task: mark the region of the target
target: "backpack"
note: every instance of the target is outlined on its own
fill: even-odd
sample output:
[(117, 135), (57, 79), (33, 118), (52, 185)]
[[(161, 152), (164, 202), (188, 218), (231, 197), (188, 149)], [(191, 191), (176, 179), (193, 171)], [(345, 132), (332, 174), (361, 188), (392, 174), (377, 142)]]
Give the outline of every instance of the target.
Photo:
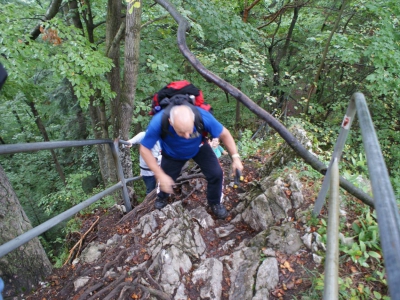
[(212, 107), (207, 103), (204, 100), (202, 91), (186, 80), (170, 82), (169, 84), (154, 94), (152, 102), (152, 108), (149, 114), (154, 115), (163, 110), (163, 114), (161, 123), (162, 125), (162, 130), (161, 137), (165, 138), (166, 135), (170, 134), (169, 129), (169, 115), (171, 108), (175, 105), (180, 105), (185, 104), (191, 108), (195, 116), (195, 120), (194, 124), (197, 132), (201, 132), (205, 138), (208, 134), (204, 129), (202, 117), (199, 111), (196, 107), (199, 107), (212, 113)]

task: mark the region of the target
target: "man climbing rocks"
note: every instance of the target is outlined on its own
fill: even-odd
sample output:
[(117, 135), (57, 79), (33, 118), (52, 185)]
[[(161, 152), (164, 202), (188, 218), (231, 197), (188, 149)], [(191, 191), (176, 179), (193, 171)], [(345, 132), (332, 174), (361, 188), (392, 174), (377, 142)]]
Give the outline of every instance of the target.
[[(146, 134), (141, 143), (140, 153), (150, 169), (152, 170), (159, 181), (160, 185), (160, 191), (157, 196), (155, 204), (155, 209), (161, 209), (167, 205), (167, 199), (169, 194), (173, 193), (173, 186), (184, 165), (189, 159), (193, 159), (199, 166), (205, 176), (208, 183), (207, 190), (207, 200), (213, 214), (218, 218), (223, 219), (227, 217), (228, 213), (224, 205), (220, 203), (222, 192), (223, 172), (216, 156), (210, 146), (206, 141), (201, 132), (198, 132), (195, 125), (195, 114), (189, 105), (174, 105), (169, 112), (169, 126), (167, 135), (162, 135), (162, 119), (163, 113), (156, 114), (152, 119), (147, 129)], [(211, 134), (212, 137), (219, 137), (224, 144), (232, 158), (232, 172), (238, 170), (242, 171), (243, 167), (233, 138), (228, 129), (216, 120), (212, 114), (200, 108), (195, 107), (201, 115), (203, 126), (203, 130)], [(156, 161), (151, 153), (151, 149), (159, 139), (161, 144), (163, 158), (161, 164), (161, 168), (159, 168)]]

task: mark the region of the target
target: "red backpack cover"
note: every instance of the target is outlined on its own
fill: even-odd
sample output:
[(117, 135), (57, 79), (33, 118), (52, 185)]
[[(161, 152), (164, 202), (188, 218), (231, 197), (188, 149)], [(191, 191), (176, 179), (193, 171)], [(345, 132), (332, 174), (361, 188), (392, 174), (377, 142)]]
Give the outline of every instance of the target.
[(169, 99), (176, 95), (187, 95), (191, 98), (190, 104), (197, 106), (207, 111), (212, 112), (211, 105), (205, 102), (202, 91), (189, 82), (185, 80), (175, 81), (170, 83), (153, 95), (152, 108), (148, 115), (154, 115), (159, 112), (171, 103)]

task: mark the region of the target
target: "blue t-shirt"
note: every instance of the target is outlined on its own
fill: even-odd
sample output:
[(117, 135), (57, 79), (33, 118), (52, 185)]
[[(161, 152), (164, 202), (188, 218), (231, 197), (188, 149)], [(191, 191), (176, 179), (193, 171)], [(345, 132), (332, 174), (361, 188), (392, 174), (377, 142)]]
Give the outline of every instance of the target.
[[(162, 127), (161, 122), (163, 113), (161, 112), (153, 116), (148, 126), (145, 136), (140, 144), (149, 149), (152, 149), (155, 143), (160, 139), (163, 154), (166, 154), (172, 158), (186, 160), (195, 156), (198, 152), (203, 139), (202, 134), (197, 132), (195, 125), (193, 132), (192, 137), (188, 139), (178, 136), (172, 126), (169, 124), (169, 131), (172, 135), (168, 135), (163, 139), (161, 139)], [(223, 130), (223, 125), (216, 120), (212, 114), (200, 108), (198, 108), (203, 120), (204, 126), (204, 130), (210, 133), (212, 137), (219, 137)]]

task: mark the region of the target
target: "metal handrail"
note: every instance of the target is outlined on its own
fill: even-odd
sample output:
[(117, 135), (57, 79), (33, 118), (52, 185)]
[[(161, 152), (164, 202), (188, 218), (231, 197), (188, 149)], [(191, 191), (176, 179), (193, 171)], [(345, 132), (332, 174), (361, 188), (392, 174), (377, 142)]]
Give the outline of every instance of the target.
[[(390, 294), (394, 297), (396, 295), (400, 295), (400, 217), (394, 193), (372, 121), (363, 93), (354, 93), (351, 98), (347, 111), (342, 123), (342, 128), (335, 146), (334, 151), (319, 194), (314, 207), (313, 214), (318, 216), (323, 206), (330, 184), (332, 189), (336, 189), (339, 185), (337, 181), (340, 175), (332, 173), (335, 164), (339, 161), (344, 145), (348, 133), (356, 112), (358, 117), (361, 130), (363, 143), (366, 154), (367, 161), (377, 217), (383, 257), (387, 275), (387, 280)], [(330, 294), (337, 293), (338, 289), (337, 283), (330, 280), (337, 263), (338, 253), (333, 257), (330, 253), (335, 253), (335, 250), (338, 246), (338, 226), (328, 224), (328, 233), (327, 254), (325, 266), (325, 271), (330, 270), (326, 279), (325, 284), (332, 286), (325, 286), (329, 291)], [(327, 291), (326, 298), (324, 292), (324, 299), (338, 299), (330, 296)], [(329, 207), (329, 214), (335, 213), (336, 208)], [(331, 191), (331, 198), (334, 197), (338, 198), (338, 194)]]
[(325, 267), (324, 290), (323, 300), (338, 300), (338, 293), (339, 247), (338, 238), (339, 240), (339, 174), (338, 159), (335, 158), (331, 167), (331, 183), (328, 220), (327, 233), (327, 241), (326, 262)]
[(122, 188), (122, 195), (124, 199), (126, 211), (128, 212), (132, 209), (127, 190), (126, 183), (140, 179), (142, 177), (140, 176), (125, 179), (123, 174), (122, 167), (118, 152), (118, 143), (123, 144), (130, 144), (121, 140), (114, 141), (107, 139), (102, 139), (98, 140), (66, 141), (42, 142), (5, 145), (0, 145), (0, 155), (24, 152), (28, 152), (42, 150), (73, 147), (90, 145), (107, 144), (111, 147), (111, 150), (117, 170), (117, 174), (119, 181), (118, 183), (76, 205), (64, 212), (31, 229), (24, 233), (0, 246), (0, 258), (22, 245), (65, 220), (102, 198), (110, 194), (120, 188)]

